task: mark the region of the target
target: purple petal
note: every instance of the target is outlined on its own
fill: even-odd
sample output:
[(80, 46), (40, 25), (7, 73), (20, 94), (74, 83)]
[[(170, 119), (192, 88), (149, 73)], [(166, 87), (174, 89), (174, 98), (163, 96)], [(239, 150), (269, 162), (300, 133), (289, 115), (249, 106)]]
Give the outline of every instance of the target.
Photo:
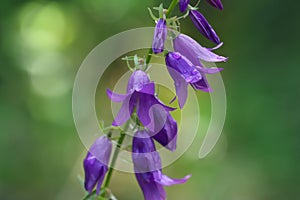
[(203, 76), (203, 78), (197, 82), (196, 83), (192, 83), (191, 85), (194, 89), (199, 90), (201, 90), (205, 92), (212, 92), (212, 89), (211, 89), (205, 76)]
[(166, 198), (166, 194), (164, 189), (163, 186), (153, 181), (146, 181), (148, 180), (144, 177), (148, 174), (140, 173), (136, 173), (135, 175), (140, 186), (143, 192), (144, 198), (146, 200), (165, 200)]
[(165, 105), (161, 102), (153, 95), (146, 94), (142, 93), (140, 93), (139, 96), (139, 101), (137, 109), (137, 114), (139, 118), (143, 125), (147, 127), (154, 123), (154, 122), (151, 121), (150, 115), (150, 111), (151, 107), (155, 106), (162, 106), (162, 109), (163, 107), (165, 111), (171, 111), (175, 109)]
[(196, 82), (201, 79), (201, 75), (195, 67), (187, 58), (183, 56), (179, 53), (175, 52), (169, 52), (166, 56), (165, 61), (166, 59), (166, 65), (170, 68), (174, 69), (175, 70), (184, 78), (186, 82), (191, 83)]
[(84, 161), (85, 180), (84, 184), (85, 188), (89, 193), (92, 192), (92, 191), (101, 175), (102, 174), (98, 173), (102, 169), (103, 165), (94, 157), (90, 156), (89, 153), (88, 154), (85, 160)]
[(210, 48), (206, 48), (210, 51), (216, 50), (219, 49), (222, 45), (223, 47), (223, 42), (220, 43), (214, 47)]
[(188, 5), (190, 1), (191, 0), (179, 0), (179, 8), (181, 12), (185, 12), (187, 9)]
[(214, 30), (203, 15), (198, 11), (196, 10), (191, 10), (189, 15), (195, 26), (198, 30), (200, 33), (213, 42), (214, 42), (217, 44), (221, 43), (220, 42), (220, 40), (218, 36)]
[(125, 100), (126, 98), (127, 96), (128, 98), (128, 94), (118, 94), (113, 92), (109, 89), (107, 89), (106, 92), (108, 96), (112, 101), (117, 102), (121, 102)]
[(143, 86), (140, 90), (137, 91), (139, 92), (147, 94), (154, 95), (155, 93), (155, 86), (154, 82), (149, 83), (144, 85)]
[(162, 130), (167, 120), (167, 117), (168, 113), (164, 108), (164, 107), (159, 104), (158, 104), (151, 106), (151, 107), (148, 112), (151, 120), (150, 124), (147, 125), (147, 127), (151, 133), (151, 136), (153, 136), (159, 132), (161, 130)]
[(174, 81), (175, 86), (176, 90), (176, 95), (178, 96), (178, 100), (181, 110), (186, 102), (188, 89), (187, 90), (188, 84), (181, 76), (180, 76), (178, 72), (177, 72), (173, 69), (168, 67), (168, 70), (171, 76)]
[[(97, 195), (101, 194), (100, 193), (101, 186), (105, 177), (106, 176), (100, 176), (100, 178), (99, 178), (96, 190)], [(108, 170), (108, 167), (107, 166), (103, 166), (99, 172), (99, 173), (104, 174), (106, 174)]]
[(137, 109), (137, 114), (139, 119), (142, 123), (145, 126), (149, 125), (151, 121), (149, 114), (149, 111), (150, 107), (156, 103), (153, 99), (151, 95), (144, 94), (140, 94), (139, 97), (139, 101)]
[(122, 106), (114, 120), (112, 124), (114, 126), (120, 126), (126, 122), (127, 121), (128, 121), (133, 111), (136, 100), (136, 95), (134, 94), (132, 95), (130, 95), (124, 99)]
[(208, 49), (204, 47), (203, 48), (200, 44), (190, 37), (184, 34), (180, 34), (173, 40), (174, 50), (180, 53), (186, 57), (188, 59), (195, 65), (199, 65), (199, 59), (208, 62), (222, 62), (227, 61), (228, 58), (221, 56), (218, 55), (212, 52)]
[(86, 158), (84, 160), (85, 182), (85, 189), (91, 193), (93, 189), (97, 183), (98, 181), (97, 192), (99, 193), (103, 180), (107, 172), (108, 168), (107, 166), (109, 162), (112, 146), (111, 142), (106, 136), (102, 136), (96, 140), (92, 146), (87, 154)]
[(165, 20), (161, 18), (162, 19), (159, 19), (156, 25), (153, 39), (152, 48), (152, 49), (155, 54), (160, 53), (164, 51), (164, 45), (167, 35), (166, 21)]
[(162, 177), (161, 180), (157, 180), (155, 181), (165, 186), (171, 186), (177, 184), (182, 184), (186, 182), (191, 176), (192, 175), (188, 175), (181, 179), (174, 179), (167, 176), (163, 174), (162, 173)]
[(176, 150), (177, 138), (177, 123), (168, 112), (167, 114), (167, 118), (162, 129), (152, 137), (157, 141), (163, 146), (172, 151)]
[(156, 151), (154, 143), (152, 139), (149, 135), (147, 131), (143, 130), (141, 131), (137, 131), (134, 136), (132, 146), (132, 159), (134, 163), (134, 169), (136, 173), (138, 173), (153, 172), (161, 169), (161, 162), (159, 154)]
[(196, 66), (197, 69), (201, 72), (207, 74), (213, 74), (218, 73), (224, 69), (222, 68), (207, 68), (200, 66)]
[(221, 10), (223, 9), (223, 6), (220, 0), (207, 0), (208, 3), (217, 8)]
[(127, 90), (127, 94), (132, 93), (135, 91), (138, 91), (142, 89), (145, 85), (150, 83), (150, 80), (148, 76), (144, 71), (140, 70), (135, 70), (131, 75), (128, 81)]

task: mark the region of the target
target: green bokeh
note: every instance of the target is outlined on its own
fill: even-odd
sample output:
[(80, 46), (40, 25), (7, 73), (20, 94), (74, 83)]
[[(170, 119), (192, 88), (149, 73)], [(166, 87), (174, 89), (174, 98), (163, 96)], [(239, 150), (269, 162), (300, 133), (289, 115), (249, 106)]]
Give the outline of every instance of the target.
[[(0, 199), (22, 199), (26, 200), (39, 199), (79, 199), (85, 194), (77, 177), (83, 177), (82, 163), (86, 150), (80, 141), (73, 123), (71, 102), (73, 82), (77, 71), (83, 59), (98, 43), (115, 34), (128, 29), (154, 25), (145, 8), (159, 5), (160, 1), (123, 0), (47, 1), (9, 1), (5, 0), (0, 2), (0, 69)], [(227, 93), (228, 103), (227, 118), (223, 135), (212, 153), (203, 160), (196, 159), (201, 141), (200, 135), (185, 155), (172, 165), (163, 171), (172, 177), (181, 177), (189, 173), (194, 176), (185, 184), (167, 188), (168, 199), (175, 200), (187, 199), (214, 200), (263, 200), (300, 199), (300, 165), (299, 86), (299, 56), (300, 50), (299, 1), (259, 0), (246, 1), (236, 0), (223, 0), (224, 11), (218, 11), (203, 1), (200, 5), (200, 9), (214, 27), (225, 45), (217, 52), (230, 58), (227, 63), (218, 65), (225, 68), (222, 73)], [(114, 173), (111, 188), (119, 200), (140, 200), (143, 196), (132, 174)], [(126, 71), (125, 63), (118, 60), (106, 72), (105, 86), (113, 86), (115, 80)], [(181, 31), (192, 36), (205, 46), (214, 46), (198, 33), (188, 18), (187, 19), (182, 21)], [(97, 115), (111, 121), (112, 115), (106, 115), (107, 108), (97, 104)], [(209, 106), (208, 95), (200, 92), (199, 98)], [(96, 97), (104, 99), (104, 93), (99, 91)], [(209, 109), (204, 107), (204, 117), (208, 117)]]

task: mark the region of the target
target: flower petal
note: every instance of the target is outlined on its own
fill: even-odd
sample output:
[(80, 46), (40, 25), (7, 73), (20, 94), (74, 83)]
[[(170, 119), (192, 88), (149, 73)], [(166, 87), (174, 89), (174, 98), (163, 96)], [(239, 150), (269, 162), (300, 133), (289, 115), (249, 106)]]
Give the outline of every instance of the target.
[(177, 72), (173, 69), (168, 67), (168, 70), (171, 76), (174, 81), (175, 86), (176, 90), (176, 95), (178, 96), (178, 100), (181, 110), (186, 102), (188, 90), (187, 87), (188, 87), (188, 83), (180, 76), (178, 72)]
[(208, 3), (217, 8), (221, 10), (223, 9), (223, 6), (220, 0), (207, 0)]
[(155, 86), (154, 82), (153, 82), (143, 85), (143, 87), (139, 90), (136, 91), (147, 94), (154, 95), (155, 93)]
[(153, 181), (146, 181), (148, 180), (144, 178), (145, 174), (143, 173), (136, 173), (135, 175), (138, 182), (143, 192), (144, 198), (146, 200), (165, 200), (166, 198), (166, 194), (164, 189), (163, 186)]
[(204, 36), (213, 42), (214, 42), (217, 44), (221, 43), (220, 42), (220, 40), (218, 36), (214, 30), (203, 15), (198, 11), (196, 10), (191, 10), (189, 14), (189, 15), (195, 26), (198, 30)]
[(153, 40), (152, 47), (153, 52), (156, 54), (160, 53), (164, 51), (164, 45), (167, 35), (166, 21), (164, 19), (160, 18), (157, 23), (155, 29)]
[(97, 192), (99, 193), (103, 180), (107, 172), (108, 168), (107, 166), (109, 161), (112, 147), (111, 141), (105, 136), (101, 136), (95, 141), (89, 150), (85, 159), (84, 160), (85, 181), (84, 184), (86, 190), (91, 193), (93, 189), (97, 183), (98, 181)]
[(138, 91), (142, 89), (146, 84), (150, 83), (150, 80), (148, 76), (144, 71), (140, 70), (135, 70), (131, 75), (128, 81), (127, 88), (127, 94), (132, 93), (135, 91)]
[(129, 95), (127, 94), (118, 94), (113, 92), (109, 89), (107, 89), (106, 92), (108, 96), (112, 101), (117, 102), (121, 102), (125, 100), (125, 98)]
[[(163, 146), (172, 151), (176, 150), (177, 136), (177, 123), (168, 112), (167, 114), (167, 118), (165, 122), (164, 121), (164, 126), (152, 137)], [(157, 129), (158, 128), (154, 129), (157, 130)]]
[(208, 74), (213, 74), (218, 73), (224, 69), (222, 68), (207, 68), (200, 66), (196, 66), (196, 67), (200, 72)]
[(134, 94), (132, 95), (130, 95), (124, 99), (122, 106), (114, 120), (112, 124), (114, 126), (120, 126), (126, 122), (127, 121), (128, 121), (133, 111), (136, 100), (136, 95)]
[[(134, 169), (136, 173), (144, 173), (148, 172), (157, 173), (156, 176), (159, 176), (159, 171), (157, 171), (161, 169), (161, 162), (159, 154), (156, 150), (153, 140), (149, 135), (147, 131), (143, 130), (139, 131), (137, 131), (134, 136), (132, 146), (132, 158), (134, 165)], [(149, 177), (149, 181), (154, 179), (150, 177)]]
[[(96, 190), (97, 195), (101, 194), (100, 193), (101, 186), (105, 177), (106, 176), (101, 176), (98, 181), (97, 187)], [(108, 167), (107, 166), (103, 166), (99, 172), (99, 173), (104, 174), (106, 174), (108, 170)]]
[(222, 62), (227, 61), (228, 58), (221, 56), (218, 55), (212, 52), (211, 50), (201, 46), (199, 43), (192, 38), (184, 34), (180, 34), (173, 40), (174, 50), (180, 53), (186, 57), (188, 59), (195, 65), (199, 65), (199, 59), (208, 62)]
[(190, 1), (191, 0), (179, 0), (179, 6), (180, 12), (185, 12), (187, 9), (188, 5)]
[[(137, 114), (139, 118), (139, 119), (143, 124), (145, 126), (148, 128), (151, 128), (154, 122), (151, 119), (150, 115), (150, 111), (151, 107), (156, 106), (162, 106), (162, 109), (163, 107), (165, 112), (167, 111), (171, 111), (175, 109), (165, 105), (158, 99), (153, 95), (146, 94), (142, 93), (139, 93), (139, 101), (137, 109)], [(152, 129), (153, 131), (153, 128)]]
[(203, 74), (203, 78), (197, 82), (196, 83), (192, 83), (191, 85), (194, 89), (199, 90), (201, 90), (205, 92), (212, 92), (212, 89), (211, 89), (205, 76)]
[(184, 56), (177, 52), (169, 52), (166, 56), (165, 61), (166, 59), (166, 66), (167, 64), (168, 68), (171, 68), (175, 70), (184, 78), (186, 82), (191, 83), (197, 82), (197, 81), (201, 79), (201, 75), (192, 63)]
[(182, 184), (186, 182), (191, 176), (192, 175), (188, 175), (181, 179), (174, 179), (167, 176), (163, 174), (162, 175), (162, 176), (161, 180), (157, 180), (155, 181), (165, 186), (169, 186), (177, 184)]

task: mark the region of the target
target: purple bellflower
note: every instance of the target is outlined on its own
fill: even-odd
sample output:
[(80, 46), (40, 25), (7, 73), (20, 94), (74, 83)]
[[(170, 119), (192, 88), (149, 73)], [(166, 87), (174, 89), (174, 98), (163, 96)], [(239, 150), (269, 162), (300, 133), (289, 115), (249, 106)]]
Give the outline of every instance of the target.
[(161, 166), (161, 162), (159, 154), (156, 151), (155, 146), (153, 140), (149, 137), (147, 132), (144, 130), (140, 130), (142, 131), (137, 131), (133, 140), (132, 151), (133, 149), (132, 157), (134, 165), (135, 175), (138, 182), (143, 192), (144, 198), (146, 200), (166, 200), (166, 193), (163, 186), (170, 186), (176, 184), (183, 184), (190, 178), (190, 174), (182, 179), (174, 179), (167, 176), (162, 173)]
[(223, 9), (223, 4), (222, 6), (221, 0), (207, 0), (208, 3), (217, 8), (221, 10)]
[(207, 80), (205, 74), (212, 74), (217, 73), (222, 70), (224, 69), (220, 68), (205, 68), (201, 62), (201, 61), (208, 62), (224, 62), (228, 60), (228, 58), (221, 56), (217, 55), (211, 51), (217, 49), (223, 44), (221, 43), (213, 48), (209, 49), (201, 46), (200, 44), (190, 37), (184, 34), (179, 34), (173, 41), (174, 50), (185, 56), (187, 59), (191, 61), (196, 68), (201, 74), (203, 78), (199, 81), (195, 83), (191, 84), (195, 89), (200, 90), (207, 92), (211, 92), (211, 88), (210, 88)]
[(201, 64), (197, 66), (192, 63), (184, 56), (177, 52), (169, 52), (166, 56), (166, 64), (169, 72), (174, 82), (176, 90), (176, 95), (177, 95), (180, 108), (182, 108), (186, 102), (187, 96), (187, 88), (189, 83), (194, 89), (198, 90), (202, 90), (208, 92), (212, 91), (211, 90), (208, 85), (205, 76), (206, 73), (210, 74), (217, 73), (223, 69), (217, 68), (204, 68)]
[(179, 34), (173, 41), (173, 46), (175, 51), (180, 53), (186, 57), (195, 65), (201, 65), (200, 60), (207, 62), (223, 62), (228, 60), (228, 58), (221, 56), (218, 55), (212, 52), (212, 50), (215, 50), (219, 48), (224, 43), (221, 43), (215, 47), (211, 49), (210, 49), (203, 47), (196, 41), (192, 38), (184, 34)]
[(128, 121), (135, 107), (138, 118), (142, 124), (149, 129), (151, 135), (161, 144), (170, 150), (174, 151), (176, 147), (177, 131), (177, 123), (172, 117), (169, 112), (175, 109), (165, 105), (155, 96), (155, 86), (153, 82), (150, 82), (148, 75), (144, 71), (140, 70), (135, 70), (132, 74), (129, 79), (127, 87), (127, 93), (123, 95), (114, 93), (108, 89), (107, 94), (112, 101), (117, 102), (122, 102), (122, 106), (120, 110), (116, 116), (112, 124), (114, 126), (119, 126), (123, 124)]
[(196, 10), (191, 10), (189, 14), (189, 15), (195, 26), (201, 34), (213, 42), (217, 44), (221, 43), (220, 42), (220, 40), (218, 36), (214, 30), (203, 15), (198, 11)]
[(100, 189), (105, 176), (108, 170), (108, 164), (110, 157), (112, 146), (111, 141), (105, 136), (101, 136), (101, 137), (97, 139), (91, 147), (84, 161), (85, 180), (84, 185), (86, 190), (90, 193), (91, 193), (93, 189), (96, 185), (98, 182), (97, 189), (97, 193), (99, 196)]
[(153, 52), (156, 54), (160, 53), (164, 51), (164, 45), (167, 35), (166, 21), (164, 19), (160, 18), (157, 23), (155, 28), (153, 40), (152, 47)]
[(185, 12), (186, 11), (189, 4), (190, 0), (179, 0), (179, 8), (181, 12)]

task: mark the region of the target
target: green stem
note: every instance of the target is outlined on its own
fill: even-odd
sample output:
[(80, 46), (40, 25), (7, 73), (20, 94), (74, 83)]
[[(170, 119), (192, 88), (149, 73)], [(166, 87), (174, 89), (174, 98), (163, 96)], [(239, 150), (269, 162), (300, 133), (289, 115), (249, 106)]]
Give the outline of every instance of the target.
[(104, 192), (103, 192), (101, 196), (104, 197), (105, 197), (106, 191), (105, 193), (105, 189), (109, 186), (112, 175), (114, 168), (116, 162), (120, 151), (120, 149), (125, 138), (126, 134), (125, 132), (126, 132), (128, 128), (130, 123), (129, 122), (131, 121), (128, 121), (125, 126), (123, 130), (122, 130), (120, 134), (120, 138), (118, 140), (116, 148), (114, 152), (110, 167), (107, 175), (106, 180), (103, 187)]
[(173, 0), (170, 5), (168, 9), (167, 8), (166, 17), (170, 17), (169, 16), (176, 6), (178, 2), (178, 0)]
[[(167, 8), (166, 17), (169, 17), (172, 12), (176, 6), (178, 2), (178, 0), (172, 0), (171, 5), (170, 3), (168, 10)], [(151, 60), (153, 52), (152, 48), (150, 48), (147, 55), (146, 60), (146, 64), (149, 64)]]

